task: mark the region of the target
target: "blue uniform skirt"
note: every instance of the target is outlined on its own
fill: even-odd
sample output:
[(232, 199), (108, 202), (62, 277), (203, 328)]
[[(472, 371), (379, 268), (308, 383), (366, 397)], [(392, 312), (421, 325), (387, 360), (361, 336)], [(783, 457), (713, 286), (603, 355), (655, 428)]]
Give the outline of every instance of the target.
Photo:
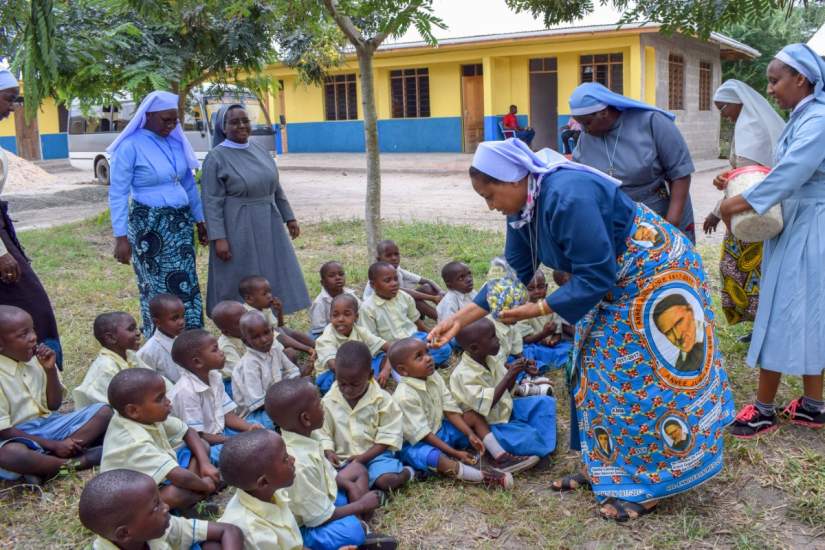
[(169, 207), (150, 207), (132, 200), (129, 214), (128, 239), (132, 248), (132, 264), (137, 278), (140, 297), (143, 335), (147, 338), (151, 337), (154, 328), (149, 310), (149, 302), (156, 294), (169, 293), (179, 297), (184, 302), (186, 329), (203, 327), (202, 299), (196, 269), (196, 259), (194, 237), (194, 220), (188, 206), (179, 208)]
[(712, 478), (723, 466), (723, 428), (734, 419), (733, 401), (715, 333), (715, 322), (701, 258), (686, 236), (643, 205), (639, 205), (625, 253), (618, 259), (619, 271), (615, 288), (577, 324), (575, 349), (570, 376), (577, 424), (571, 430), (571, 447), (576, 448), (578, 439), (594, 491), (598, 498), (614, 497), (641, 503), (688, 490)]

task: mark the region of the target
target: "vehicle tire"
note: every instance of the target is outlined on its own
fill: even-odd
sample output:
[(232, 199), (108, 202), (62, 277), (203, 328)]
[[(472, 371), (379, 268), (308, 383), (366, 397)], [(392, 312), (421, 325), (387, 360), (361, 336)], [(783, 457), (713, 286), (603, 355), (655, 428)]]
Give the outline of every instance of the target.
[(95, 177), (100, 185), (110, 185), (110, 169), (108, 161), (106, 158), (101, 158), (95, 162), (94, 169)]

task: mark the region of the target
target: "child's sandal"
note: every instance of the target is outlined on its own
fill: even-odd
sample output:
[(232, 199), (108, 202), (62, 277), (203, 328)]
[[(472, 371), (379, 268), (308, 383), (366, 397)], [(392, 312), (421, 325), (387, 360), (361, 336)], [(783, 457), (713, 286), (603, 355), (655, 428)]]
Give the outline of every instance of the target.
[[(627, 522), (630, 519), (637, 519), (645, 515), (652, 513), (658, 506), (647, 507), (642, 504), (610, 497), (601, 504), (602, 507), (606, 505), (611, 506), (616, 512), (615, 516), (606, 514), (600, 510), (600, 514), (602, 518), (615, 521), (619, 523)], [(628, 512), (635, 514), (635, 516), (631, 516)]]
[[(559, 480), (559, 485), (557, 486), (555, 482), (551, 483), (551, 488), (557, 492), (571, 492), (583, 488), (590, 488), (591, 484), (589, 478), (580, 472), (578, 473), (572, 474), (565, 476)], [(573, 484), (575, 482), (575, 487)]]

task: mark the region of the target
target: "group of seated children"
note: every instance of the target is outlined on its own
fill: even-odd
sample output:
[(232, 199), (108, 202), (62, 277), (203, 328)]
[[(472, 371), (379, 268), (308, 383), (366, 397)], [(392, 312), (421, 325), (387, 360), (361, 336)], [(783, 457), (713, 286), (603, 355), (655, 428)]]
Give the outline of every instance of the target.
[[(524, 333), (525, 349), (504, 348), (494, 321), (484, 318), (461, 329), (453, 345), (463, 353), (447, 381), (435, 367), (450, 358), (451, 347), (428, 349), (417, 300), (402, 288), (397, 245), (384, 240), (378, 260), (369, 268), (371, 295), (362, 303), (345, 285), (344, 269), (335, 261), (321, 267), (322, 292), (313, 304), (312, 317), (318, 340), (285, 327), (278, 302), (265, 278), (252, 276), (240, 282), (244, 304), (228, 301), (217, 304), (211, 313), (219, 338), (202, 329), (184, 330), (182, 301), (165, 293), (152, 298), (150, 308), (156, 331), (142, 348), (136, 320), (125, 312), (103, 313), (94, 320), (94, 335), (102, 348), (74, 393), (76, 412), (59, 414), (63, 391), (53, 351), (37, 343), (30, 315), (15, 307), (0, 305), (0, 478), (50, 478), (65, 466), (79, 470), (100, 464), (101, 474), (88, 483), (80, 502), (80, 521), (99, 536), (94, 548), (135, 547), (151, 541), (154, 547), (223, 544), (223, 548), (286, 548), (395, 547), (392, 537), (369, 532), (365, 522), (388, 496), (412, 480), (438, 474), (503, 490), (513, 487), (513, 473), (532, 467), (555, 449), (555, 402), (550, 392), (518, 392), (524, 377), (538, 377), (536, 363), (527, 359), (529, 346), (558, 346), (560, 321), (548, 318), (505, 334)], [(432, 285), (425, 301), (437, 305), (433, 315), (442, 319), (473, 299), (473, 278), (467, 265), (451, 261), (442, 271), (447, 293)], [(169, 510), (188, 516), (229, 484), (237, 489), (218, 523), (169, 517)], [(539, 273), (529, 287), (531, 299), (541, 299), (547, 288)], [(306, 352), (310, 369), (302, 371), (292, 360)], [(397, 384), (393, 395), (383, 389), (392, 377)]]

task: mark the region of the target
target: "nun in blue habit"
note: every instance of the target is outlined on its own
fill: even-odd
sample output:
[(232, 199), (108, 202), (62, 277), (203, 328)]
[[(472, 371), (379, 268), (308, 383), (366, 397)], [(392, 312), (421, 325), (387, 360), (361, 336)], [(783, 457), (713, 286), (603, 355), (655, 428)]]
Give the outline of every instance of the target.
[(184, 134), (177, 115), (178, 96), (169, 92), (155, 90), (143, 100), (127, 126), (106, 150), (111, 156), (111, 174), (109, 194), (112, 227), (115, 240), (114, 257), (123, 264), (133, 264), (139, 288), (143, 334), (147, 338), (153, 334), (154, 327), (148, 304), (156, 294), (166, 293), (178, 296), (184, 303), (186, 328), (201, 328), (203, 324), (202, 301), (197, 273), (193, 225), (197, 224), (198, 239), (204, 246), (207, 242), (203, 210), (193, 173), (199, 164), (192, 148)]
[[(633, 202), (621, 189), (617, 180), (593, 168), (575, 163), (548, 149), (535, 153), (518, 139), (480, 143), (469, 172), (474, 190), (494, 209), (507, 215), (505, 257), (526, 286), (540, 265), (572, 273), (570, 281), (538, 303), (529, 303), (500, 313), (503, 321), (518, 321), (555, 312), (577, 328), (569, 376), (571, 389), (571, 447), (582, 452), (583, 471), (554, 482), (553, 488), (561, 492), (589, 486), (601, 503), (601, 515), (622, 522), (651, 512), (659, 500), (696, 487), (720, 473), (723, 465), (723, 430), (733, 419), (733, 401), (716, 336), (714, 315), (700, 255), (684, 234), (643, 204)], [(484, 288), (473, 302), (436, 326), (428, 336), (434, 346), (448, 342), (463, 327), (487, 315), (490, 309)]]
[(774, 401), (782, 374), (803, 377), (803, 395), (791, 401), (783, 410), (792, 423), (813, 428), (825, 427), (825, 405), (822, 386), (825, 360), (825, 221), (825, 62), (808, 46), (795, 43), (782, 49), (768, 66), (768, 92), (782, 109), (790, 110), (790, 118), (776, 145), (773, 170), (765, 179), (740, 195), (723, 200), (720, 207), (722, 217), (729, 228), (731, 215), (750, 211), (763, 214), (775, 205), (782, 204), (784, 228), (775, 238), (764, 242), (761, 287), (752, 340), (747, 357), (748, 366), (760, 369), (756, 401), (741, 409), (731, 430), (735, 436), (748, 438), (772, 431), (779, 427)]
[(689, 189), (694, 166), (686, 142), (674, 123), (675, 115), (658, 108), (613, 92), (599, 83), (585, 83), (576, 88), (569, 99), (571, 114), (582, 126), (583, 130), (573, 154), (574, 161), (596, 168), (621, 181), (621, 189), (635, 201), (644, 204), (687, 235), (695, 243), (695, 227)]

